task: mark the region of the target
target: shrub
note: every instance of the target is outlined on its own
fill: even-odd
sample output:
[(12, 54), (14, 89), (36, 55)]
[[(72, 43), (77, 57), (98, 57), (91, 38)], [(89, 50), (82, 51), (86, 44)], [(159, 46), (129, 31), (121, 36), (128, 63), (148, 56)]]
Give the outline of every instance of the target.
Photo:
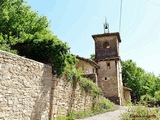
[(151, 120), (155, 119), (160, 118), (160, 113), (159, 115), (160, 110), (157, 108), (150, 108), (143, 106), (133, 106), (135, 107), (131, 107), (128, 111), (128, 112), (122, 114), (121, 116), (121, 120), (131, 120), (135, 119), (140, 120)]
[(113, 110), (115, 108), (115, 104), (108, 100), (109, 99), (101, 98), (103, 99), (99, 99), (99, 100), (95, 102), (95, 104), (93, 108), (93, 111), (97, 113), (101, 113), (105, 112), (109, 110)]
[(160, 90), (155, 92), (154, 96), (156, 100), (160, 101)]
[(100, 88), (94, 83), (92, 83), (94, 82), (86, 78), (84, 78), (82, 77), (79, 82), (79, 84), (82, 90), (86, 92), (87, 93), (89, 93), (93, 95), (101, 95), (102, 92)]
[[(78, 118), (82, 118), (94, 115), (99, 113), (103, 113), (107, 111), (115, 109), (115, 104), (111, 102), (107, 99), (103, 98), (100, 99), (94, 103), (95, 105), (95, 107), (91, 109), (83, 111), (75, 112), (71, 111), (73, 112), (69, 112), (67, 116), (58, 116), (57, 120), (74, 120)], [(96, 100), (95, 98), (94, 100)]]
[(127, 106), (133, 106), (132, 102), (125, 102), (124, 105)]
[(141, 96), (141, 101), (155, 101), (155, 98), (148, 94), (144, 95)]

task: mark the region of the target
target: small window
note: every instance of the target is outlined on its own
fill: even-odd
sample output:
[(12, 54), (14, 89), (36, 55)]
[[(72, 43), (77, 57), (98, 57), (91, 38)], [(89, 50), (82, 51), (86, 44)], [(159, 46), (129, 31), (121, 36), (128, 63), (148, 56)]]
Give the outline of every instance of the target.
[(107, 77), (105, 77), (104, 80), (107, 80)]
[(104, 42), (103, 47), (104, 48), (109, 48), (110, 46), (109, 47), (109, 42)]
[(107, 68), (110, 69), (111, 69), (110, 62), (107, 63)]
[(94, 67), (92, 70), (93, 74), (94, 72)]

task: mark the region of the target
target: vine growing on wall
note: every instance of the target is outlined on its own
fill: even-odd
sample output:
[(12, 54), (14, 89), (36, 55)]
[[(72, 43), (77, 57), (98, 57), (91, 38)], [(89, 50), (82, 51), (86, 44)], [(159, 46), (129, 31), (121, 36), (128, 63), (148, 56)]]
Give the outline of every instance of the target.
[(76, 89), (78, 83), (82, 91), (85, 91), (83, 92), (88, 93), (92, 95), (101, 95), (102, 93), (101, 89), (96, 85), (98, 84), (93, 83), (93, 81), (87, 78), (83, 77), (83, 72), (81, 68), (77, 69), (74, 68), (76, 67), (72, 67), (72, 69), (66, 69), (65, 72), (66, 77), (67, 81), (72, 83), (74, 89), (75, 87)]

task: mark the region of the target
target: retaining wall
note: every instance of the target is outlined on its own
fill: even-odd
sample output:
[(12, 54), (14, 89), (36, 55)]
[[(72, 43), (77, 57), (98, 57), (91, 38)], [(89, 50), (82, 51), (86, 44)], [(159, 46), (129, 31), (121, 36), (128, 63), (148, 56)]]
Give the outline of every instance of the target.
[[(92, 97), (82, 92), (78, 86), (77, 86), (76, 90), (73, 89), (71, 84), (64, 81), (66, 80), (62, 78), (60, 79), (53, 77), (52, 72), (52, 66), (48, 65), (16, 55), (6, 52), (0, 50), (0, 120), (49, 120), (50, 109), (52, 113), (52, 117), (56, 119), (57, 116), (62, 115), (66, 115), (70, 110), (79, 111), (83, 111), (92, 107)], [(52, 89), (52, 94), (50, 93)], [(50, 98), (53, 97), (53, 99)], [(51, 105), (52, 102), (52, 107)]]

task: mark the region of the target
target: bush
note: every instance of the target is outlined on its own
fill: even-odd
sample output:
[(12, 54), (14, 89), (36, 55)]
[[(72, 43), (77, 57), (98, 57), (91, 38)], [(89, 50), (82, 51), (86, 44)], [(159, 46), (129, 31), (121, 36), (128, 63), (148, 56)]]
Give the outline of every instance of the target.
[(121, 116), (121, 120), (135, 120), (133, 119), (140, 120), (151, 120), (155, 119), (160, 118), (160, 113), (159, 115), (160, 110), (157, 108), (150, 108), (143, 106), (139, 105), (141, 106), (137, 106), (131, 107), (128, 111), (128, 112), (122, 114)]
[(141, 96), (141, 101), (155, 101), (155, 98), (148, 94), (144, 95)]
[(86, 92), (87, 93), (89, 93), (93, 95), (101, 95), (102, 93), (101, 89), (94, 83), (92, 83), (94, 82), (86, 78), (84, 78), (82, 77), (79, 82), (79, 84), (82, 90)]
[[(95, 105), (93, 106), (95, 107), (89, 110), (81, 111), (77, 112), (73, 112), (73, 111), (67, 114), (69, 115), (66, 116), (58, 116), (57, 120), (74, 120), (78, 118), (83, 118), (94, 115), (99, 113), (103, 113), (107, 111), (115, 109), (115, 104), (109, 101), (108, 99), (103, 98), (101, 99), (100, 99), (94, 103)], [(95, 98), (94, 100), (96, 100)]]
[(132, 102), (125, 102), (124, 105), (127, 106), (133, 106)]
[(154, 96), (156, 100), (160, 101), (160, 90), (155, 92)]
[(107, 111), (112, 110), (115, 108), (115, 104), (108, 100), (108, 99), (103, 98), (101, 99), (100, 99), (96, 102), (95, 103), (93, 110), (94, 112), (98, 113), (102, 113)]

